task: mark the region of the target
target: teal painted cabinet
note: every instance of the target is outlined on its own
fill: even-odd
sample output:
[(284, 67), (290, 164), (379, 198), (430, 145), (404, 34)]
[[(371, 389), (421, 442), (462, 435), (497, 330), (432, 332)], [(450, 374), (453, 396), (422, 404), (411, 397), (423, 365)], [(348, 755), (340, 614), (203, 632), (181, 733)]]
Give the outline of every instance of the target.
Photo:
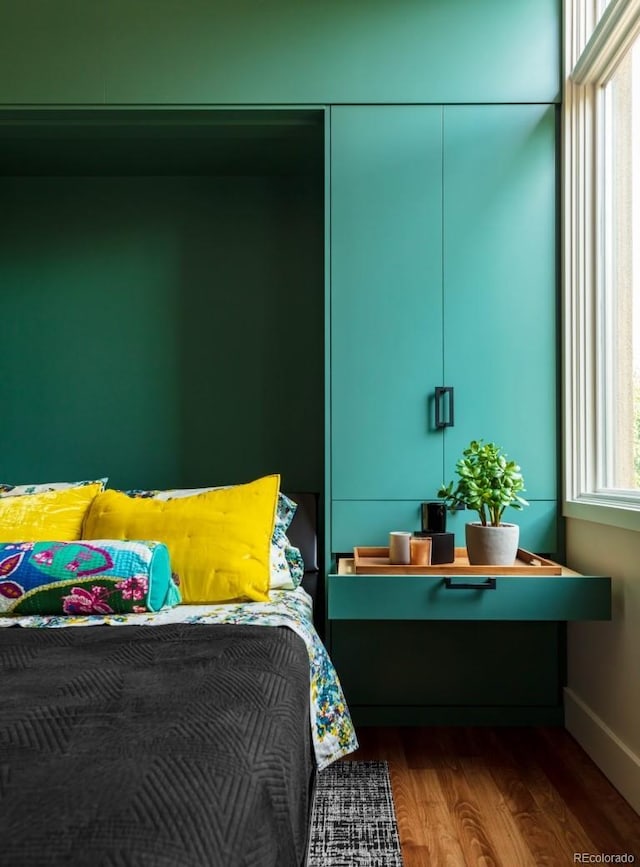
[(429, 425), (429, 393), (442, 379), (442, 159), (441, 136), (442, 112), (440, 107), (386, 106), (378, 107), (336, 107), (331, 110), (331, 344), (332, 489), (335, 500), (389, 500), (421, 497), (442, 480), (442, 435)]
[(526, 575), (495, 575), (488, 566), (485, 575), (378, 575), (354, 574), (352, 560), (342, 558), (338, 574), (327, 576), (327, 636), (332, 659), (339, 673), (356, 724), (492, 724), (562, 724), (563, 716), (562, 702), (564, 630), (563, 620), (607, 620), (611, 618), (611, 579), (606, 576), (584, 576), (566, 569), (559, 575)]
[[(356, 544), (384, 544), (388, 530), (419, 527), (419, 502), (434, 497), (441, 482), (453, 477), (457, 457), (472, 437), (496, 441), (523, 466), (531, 507), (516, 517), (522, 525), (521, 545), (538, 551), (557, 552), (556, 471), (557, 428), (555, 108), (547, 105), (468, 106), (344, 106), (331, 110), (331, 552), (347, 552)], [(436, 427), (434, 389), (441, 384), (454, 387), (456, 424), (443, 430)], [(472, 513), (454, 515), (450, 523), (462, 545), (464, 524)]]
[(455, 426), (445, 430), (445, 472), (449, 478), (464, 447), (474, 437), (498, 442), (522, 467), (530, 501), (554, 501), (557, 493), (556, 444), (557, 435), (556, 276), (556, 245), (555, 106), (502, 105), (498, 106), (447, 106), (444, 111), (443, 222), (444, 275), (444, 381), (455, 387), (456, 405)]

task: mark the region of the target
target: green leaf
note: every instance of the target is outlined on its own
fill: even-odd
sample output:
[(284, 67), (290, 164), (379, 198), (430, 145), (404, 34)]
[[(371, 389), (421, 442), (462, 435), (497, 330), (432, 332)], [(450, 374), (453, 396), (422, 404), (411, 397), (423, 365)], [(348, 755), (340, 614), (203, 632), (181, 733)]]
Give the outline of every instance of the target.
[(438, 492), (438, 497), (444, 500), (452, 510), (458, 505), (464, 505), (478, 513), (482, 522), (486, 524), (487, 514), (494, 525), (500, 522), (504, 509), (510, 506), (519, 509), (529, 504), (517, 493), (524, 490), (524, 481), (520, 466), (503, 453), (501, 447), (492, 442), (486, 443), (482, 440), (472, 440), (462, 453), (462, 457), (456, 462), (457, 485), (453, 482), (442, 486)]

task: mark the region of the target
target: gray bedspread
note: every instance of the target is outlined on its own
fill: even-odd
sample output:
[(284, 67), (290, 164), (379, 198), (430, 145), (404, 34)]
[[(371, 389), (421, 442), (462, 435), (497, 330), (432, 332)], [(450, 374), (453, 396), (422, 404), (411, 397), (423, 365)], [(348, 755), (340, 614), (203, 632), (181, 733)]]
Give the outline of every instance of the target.
[(313, 763), (309, 717), (309, 661), (303, 641), (289, 629), (275, 627), (175, 624), (153, 627), (108, 627), (0, 630), (0, 864), (10, 867), (61, 865), (84, 867), (227, 867), (250, 865), (286, 867), (304, 862)]

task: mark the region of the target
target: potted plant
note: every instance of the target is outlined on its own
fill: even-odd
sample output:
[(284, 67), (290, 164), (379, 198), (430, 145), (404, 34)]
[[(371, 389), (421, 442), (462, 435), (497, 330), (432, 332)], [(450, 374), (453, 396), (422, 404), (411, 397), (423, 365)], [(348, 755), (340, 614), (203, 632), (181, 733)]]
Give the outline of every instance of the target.
[(502, 523), (502, 517), (506, 507), (521, 509), (529, 503), (519, 495), (524, 489), (524, 480), (519, 466), (515, 461), (509, 460), (500, 447), (482, 440), (472, 440), (456, 464), (457, 486), (453, 481), (441, 487), (438, 494), (452, 510), (460, 506), (475, 510), (481, 521), (467, 523), (465, 529), (467, 551), (470, 563), (480, 565), (510, 565), (516, 560), (519, 538), (519, 528), (516, 524)]

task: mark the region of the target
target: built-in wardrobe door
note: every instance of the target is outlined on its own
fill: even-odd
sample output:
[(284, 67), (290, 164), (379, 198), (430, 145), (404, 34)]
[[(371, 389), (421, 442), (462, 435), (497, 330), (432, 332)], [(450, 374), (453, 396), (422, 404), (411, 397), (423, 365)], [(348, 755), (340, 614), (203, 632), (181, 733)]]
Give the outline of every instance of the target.
[[(455, 388), (455, 424), (445, 434), (445, 475), (452, 479), (456, 460), (472, 437), (496, 442), (521, 465), (531, 506), (525, 512), (505, 511), (504, 519), (521, 523), (524, 541), (539, 551), (557, 551), (555, 534), (557, 482), (557, 374), (556, 156), (555, 107), (542, 105), (445, 106), (443, 131), (444, 381)], [(454, 525), (468, 519), (468, 514), (453, 521)]]
[(442, 434), (433, 428), (431, 395), (442, 376), (442, 245), (441, 225), (442, 169), (441, 108), (429, 106), (346, 106), (331, 108), (331, 461), (332, 498), (357, 522), (356, 512), (366, 522), (367, 505), (390, 514), (384, 501), (422, 499), (442, 481)]

